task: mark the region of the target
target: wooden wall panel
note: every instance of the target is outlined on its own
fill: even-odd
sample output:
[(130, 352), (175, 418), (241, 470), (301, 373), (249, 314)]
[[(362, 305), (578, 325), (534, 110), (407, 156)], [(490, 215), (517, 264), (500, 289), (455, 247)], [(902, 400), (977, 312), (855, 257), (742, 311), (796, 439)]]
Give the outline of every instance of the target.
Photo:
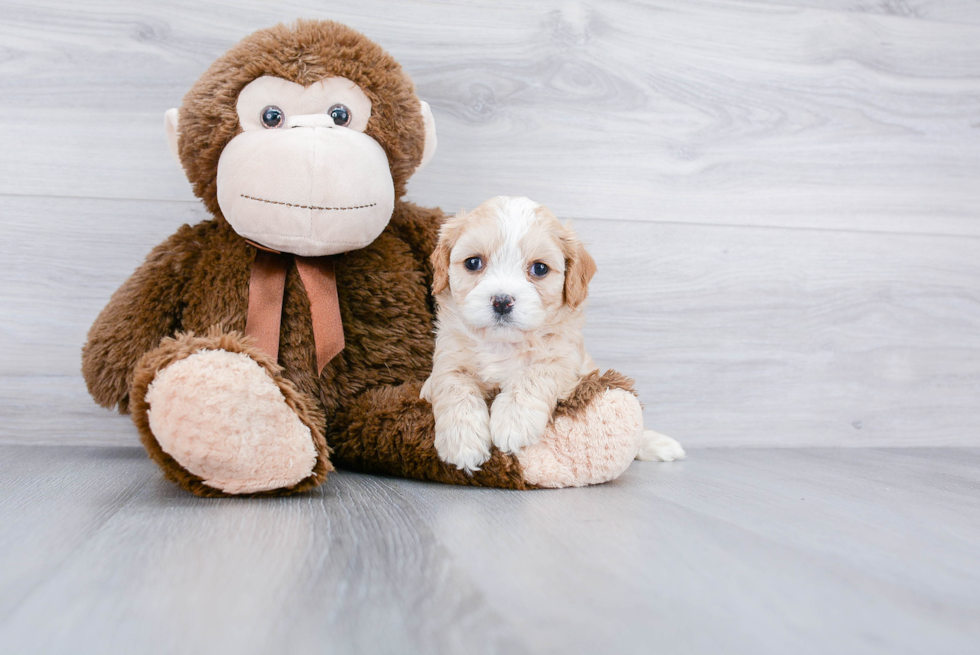
[(587, 338), (598, 361), (637, 377), (649, 423), (693, 445), (966, 445), (980, 443), (980, 18), (974, 2), (687, 2), (368, 2), (331, 6), (314, 3), (78, 2), (0, 2), (0, 93), (6, 110), (0, 128), (0, 393), (0, 442), (113, 443), (134, 441), (133, 428), (92, 405), (78, 376), (79, 350), (89, 324), (110, 295), (152, 247), (181, 224), (206, 217), (166, 148), (161, 119), (214, 58), (250, 31), (299, 16), (336, 18), (366, 32), (399, 58), (435, 111), (440, 141), (435, 160), (410, 183), (411, 199), (453, 211), (497, 194), (530, 195), (576, 223), (599, 261)]
[(165, 150), (161, 119), (214, 58), (247, 32), (298, 16), (334, 17), (366, 31), (400, 59), (434, 109), (441, 137), (439, 154), (411, 192), (426, 204), (471, 205), (498, 193), (533, 196), (571, 217), (977, 234), (976, 208), (980, 193), (971, 182), (980, 169), (980, 25), (920, 19), (925, 3), (904, 15), (823, 10), (766, 3), (703, 3), (674, 0), (654, 3), (600, 2), (487, 3), (377, 2), (329, 11), (318, 5), (250, 3), (235, 8), (219, 3), (9, 3), (0, 32), (7, 56), (0, 64), (0, 85), (9, 114), (0, 132), (8, 146), (0, 162), (0, 192), (119, 198), (191, 199)]
[[(601, 267), (592, 285), (587, 332), (588, 347), (599, 364), (636, 377), (649, 424), (695, 445), (967, 445), (976, 443), (980, 425), (980, 265), (980, 240), (974, 238), (771, 228), (750, 228), (585, 219), (573, 222)], [(135, 440), (134, 429), (93, 405), (79, 376), (79, 351), (88, 327), (110, 296), (152, 247), (183, 222), (195, 222), (207, 214), (192, 203), (9, 197), (0, 199), (9, 237), (0, 247), (9, 280), (0, 290), (0, 304), (5, 310), (0, 349), (4, 354), (0, 396), (8, 399), (0, 440), (116, 443)]]

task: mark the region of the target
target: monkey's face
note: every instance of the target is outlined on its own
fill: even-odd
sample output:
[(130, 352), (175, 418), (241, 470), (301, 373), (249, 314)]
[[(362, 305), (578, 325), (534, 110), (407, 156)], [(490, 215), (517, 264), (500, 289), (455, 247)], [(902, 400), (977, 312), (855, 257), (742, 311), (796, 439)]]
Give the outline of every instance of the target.
[(222, 151), (217, 168), (217, 198), (224, 217), (240, 235), (266, 247), (303, 256), (329, 255), (361, 248), (371, 243), (383, 230), (392, 216), (395, 189), (384, 149), (364, 132), (371, 114), (371, 102), (358, 86), (346, 78), (332, 77), (307, 87), (277, 77), (263, 76), (248, 84), (239, 94), (236, 107), (242, 132), (235, 136)]
[(185, 95), (182, 108), (166, 111), (165, 127), (170, 148), (208, 210), (216, 216), (222, 216), (242, 237), (272, 249), (304, 256), (335, 254), (365, 247), (377, 238), (391, 219), (395, 200), (405, 194), (408, 178), (431, 158), (436, 147), (435, 124), (428, 104), (418, 99), (410, 79), (388, 53), (359, 33), (337, 22), (300, 20), (290, 25), (281, 24), (248, 36), (218, 59)]

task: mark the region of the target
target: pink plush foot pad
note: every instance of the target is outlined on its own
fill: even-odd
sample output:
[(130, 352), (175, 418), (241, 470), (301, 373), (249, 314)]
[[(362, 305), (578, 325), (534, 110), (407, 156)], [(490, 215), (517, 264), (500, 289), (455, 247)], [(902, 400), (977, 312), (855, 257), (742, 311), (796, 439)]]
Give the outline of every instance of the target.
[(540, 442), (525, 448), (518, 456), (526, 482), (539, 486), (555, 488), (582, 486), (607, 482), (620, 476), (628, 467), (638, 452), (643, 426), (642, 408), (636, 397), (624, 389), (607, 389), (577, 416), (559, 416), (549, 428)]
[(202, 350), (160, 369), (146, 393), (149, 425), (161, 448), (188, 471), (200, 477), (206, 485), (230, 494), (253, 493), (292, 486), (311, 475), (317, 456), (311, 432), (287, 403), (282, 392), (268, 373), (246, 354), (221, 350)]

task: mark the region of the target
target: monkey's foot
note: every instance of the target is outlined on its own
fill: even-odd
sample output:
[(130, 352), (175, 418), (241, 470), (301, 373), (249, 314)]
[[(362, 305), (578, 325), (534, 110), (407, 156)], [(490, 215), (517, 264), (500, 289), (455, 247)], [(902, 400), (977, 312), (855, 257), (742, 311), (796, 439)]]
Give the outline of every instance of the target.
[(286, 493), (307, 489), (321, 482), (330, 468), (322, 432), (322, 419), (308, 400), (267, 361), (257, 361), (237, 335), (212, 335), (202, 338), (185, 335), (160, 345), (170, 355), (161, 362), (146, 362), (141, 381), (153, 373), (139, 404), (142, 411), (134, 411), (134, 419), (141, 428), (144, 443), (169, 477), (198, 495)]
[(601, 377), (596, 372), (585, 379), (569, 399), (560, 403), (554, 419), (541, 441), (523, 449), (518, 456), (527, 483), (543, 487), (572, 487), (603, 483), (617, 478), (628, 468), (640, 448), (643, 430), (642, 407), (632, 391), (632, 382), (614, 371), (609, 371)]

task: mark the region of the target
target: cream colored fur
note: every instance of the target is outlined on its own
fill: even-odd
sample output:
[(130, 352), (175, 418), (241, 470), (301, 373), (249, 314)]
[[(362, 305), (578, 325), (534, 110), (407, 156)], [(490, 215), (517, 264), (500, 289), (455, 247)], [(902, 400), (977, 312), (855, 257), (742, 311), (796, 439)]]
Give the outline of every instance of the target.
[(218, 350), (202, 350), (159, 370), (146, 395), (150, 427), (163, 450), (189, 471), (201, 477), (207, 485), (231, 494), (251, 493), (292, 486), (310, 475), (316, 462), (316, 453), (310, 430), (287, 404), (278, 386), (259, 365), (245, 354)]
[[(634, 458), (665, 461), (683, 458), (684, 450), (671, 437), (643, 430), (641, 405), (631, 393), (610, 389), (581, 416), (559, 418), (549, 427), (557, 402), (569, 396), (585, 375), (598, 368), (584, 347), (583, 335), (585, 298), (595, 265), (571, 228), (561, 224), (549, 210), (526, 198), (500, 197), (490, 199), (469, 214), (462, 212), (443, 226), (434, 259), (438, 322), (433, 371), (420, 394), (433, 405), (436, 431), (435, 446), (442, 460), (472, 472), (489, 458), (491, 443), (504, 451), (518, 453), (528, 483), (557, 487), (602, 483), (619, 476)], [(513, 298), (512, 311), (503, 318), (493, 311), (493, 299), (502, 295)], [(545, 276), (534, 276), (532, 266), (540, 261), (550, 268)], [(474, 272), (465, 266), (473, 258), (480, 258), (481, 268)], [(497, 394), (488, 411), (485, 398)]]
[[(273, 76), (263, 76), (249, 83), (239, 94), (236, 108), (242, 130), (223, 149), (217, 167), (218, 202), (224, 216), (239, 235), (273, 249), (309, 257), (335, 254), (365, 247), (381, 233), (391, 218), (395, 197), (388, 159), (382, 147), (364, 131), (371, 114), (371, 103), (359, 86), (344, 78), (332, 77), (307, 87)], [(264, 109), (270, 106), (278, 107), (284, 119), (280, 127), (266, 128), (260, 120)], [(338, 103), (348, 108), (351, 123), (345, 126), (336, 125), (327, 110)]]
[[(432, 375), (423, 387), (422, 396), (432, 402), (436, 425), (435, 445), (442, 459), (464, 470), (476, 470), (489, 456), (491, 442), (503, 451), (514, 452), (541, 440), (559, 399), (569, 396), (584, 375), (597, 368), (585, 349), (582, 334), (584, 297), (573, 305), (567, 300), (565, 276), (581, 274), (565, 268), (572, 257), (568, 248), (581, 248), (570, 227), (563, 226), (551, 212), (526, 198), (494, 197), (469, 214), (461, 214), (445, 225), (440, 242), (448, 260), (448, 286), (437, 293), (438, 329)], [(505, 317), (497, 316), (492, 309), (493, 299), (503, 293), (514, 299), (512, 312)], [(531, 274), (530, 267), (538, 261), (547, 264), (550, 273), (540, 278)], [(465, 261), (477, 255), (485, 262), (481, 271), (467, 271)], [(489, 413), (484, 399), (497, 392)]]

